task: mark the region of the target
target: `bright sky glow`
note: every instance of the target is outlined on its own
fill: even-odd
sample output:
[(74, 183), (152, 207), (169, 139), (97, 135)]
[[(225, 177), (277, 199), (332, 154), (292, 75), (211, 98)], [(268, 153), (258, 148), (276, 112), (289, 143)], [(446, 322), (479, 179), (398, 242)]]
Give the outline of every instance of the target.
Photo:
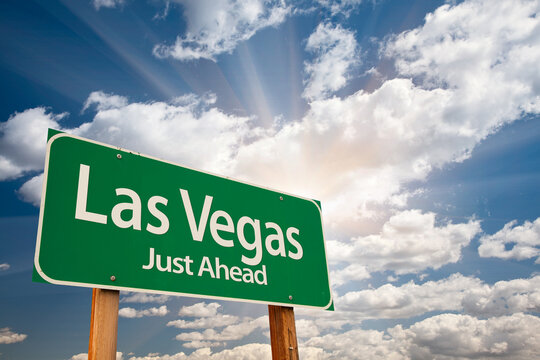
[[(336, 312), (295, 309), (301, 359), (384, 359), (540, 359), (540, 82), (540, 0), (401, 1), (173, 0), (6, 1), (0, 2), (0, 69), (2, 81), (0, 135), (0, 359), (86, 359), (91, 297), (90, 290), (31, 282), (47, 128), (53, 128), (192, 167), (321, 200)], [(136, 293), (121, 293), (117, 360), (270, 359), (269, 330), (266, 306)]]

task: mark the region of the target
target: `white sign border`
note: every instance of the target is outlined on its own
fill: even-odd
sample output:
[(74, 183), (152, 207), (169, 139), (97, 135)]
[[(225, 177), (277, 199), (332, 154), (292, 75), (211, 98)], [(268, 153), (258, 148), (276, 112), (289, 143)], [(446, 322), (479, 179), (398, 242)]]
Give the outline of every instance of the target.
[[(333, 304), (333, 296), (330, 284), (330, 275), (324, 238), (324, 225), (322, 219), (321, 207), (314, 200), (295, 195), (243, 181), (224, 176), (211, 173), (157, 158), (107, 144), (73, 135), (61, 132), (52, 136), (47, 142), (40, 209), (39, 219), (34, 260), (34, 266), (40, 277), (51, 284), (113, 290), (117, 290), (155, 294), (163, 294), (167, 295), (230, 301), (235, 301), (261, 304), (283, 306), (293, 306), (325, 310), (330, 308)], [(315, 205), (319, 212), (323, 238), (323, 245), (328, 277), (328, 285), (330, 296), (329, 303), (323, 307), (316, 306), (290, 303), (270, 302), (265, 301), (239, 298), (185, 293), (157, 290), (95, 284), (68, 281), (52, 279), (44, 273), (40, 266), (39, 261), (43, 216), (45, 208), (45, 202), (50, 150), (53, 142), (62, 137), (68, 137), (117, 150), (134, 154), (150, 159), (213, 176), (270, 191), (309, 201)]]

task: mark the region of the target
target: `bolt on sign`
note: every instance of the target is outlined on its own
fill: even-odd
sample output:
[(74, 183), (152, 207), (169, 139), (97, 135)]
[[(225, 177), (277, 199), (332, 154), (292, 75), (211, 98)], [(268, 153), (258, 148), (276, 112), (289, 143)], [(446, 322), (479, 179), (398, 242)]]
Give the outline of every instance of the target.
[(42, 199), (34, 265), (38, 278), (54, 284), (180, 295), (327, 309), (332, 307), (320, 205), (315, 201), (206, 173), (123, 149), (51, 130), (47, 148)]

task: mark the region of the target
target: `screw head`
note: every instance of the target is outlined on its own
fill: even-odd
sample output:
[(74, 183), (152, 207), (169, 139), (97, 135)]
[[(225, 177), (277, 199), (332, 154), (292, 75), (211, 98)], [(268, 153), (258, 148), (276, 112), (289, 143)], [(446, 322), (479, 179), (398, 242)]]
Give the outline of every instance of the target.
[(280, 196), (280, 200), (283, 200), (283, 196)]
[(122, 155), (121, 154), (117, 154), (117, 158), (120, 159), (122, 158)]
[(111, 281), (115, 281), (116, 279), (116, 278), (113, 274), (110, 278)]
[(292, 300), (293, 298), (293, 296), (291, 295), (289, 295), (289, 300)]

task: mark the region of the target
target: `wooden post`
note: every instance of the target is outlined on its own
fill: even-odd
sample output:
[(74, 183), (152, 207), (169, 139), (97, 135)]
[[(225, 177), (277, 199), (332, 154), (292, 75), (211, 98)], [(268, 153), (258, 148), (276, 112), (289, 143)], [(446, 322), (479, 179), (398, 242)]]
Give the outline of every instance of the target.
[(272, 360), (299, 360), (295, 323), (294, 314), (294, 309), (290, 307), (268, 305), (269, 314), (270, 332), (271, 338)]
[(93, 288), (90, 332), (88, 356), (88, 360), (116, 360), (116, 355), (118, 326), (119, 290), (109, 290)]

